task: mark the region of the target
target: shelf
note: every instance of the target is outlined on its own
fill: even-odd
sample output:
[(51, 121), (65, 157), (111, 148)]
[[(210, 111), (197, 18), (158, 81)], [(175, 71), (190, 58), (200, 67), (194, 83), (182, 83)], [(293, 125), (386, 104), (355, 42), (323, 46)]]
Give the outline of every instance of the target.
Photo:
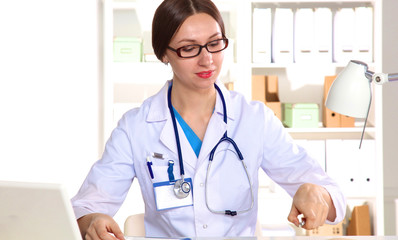
[[(294, 139), (356, 139), (360, 140), (363, 129), (362, 127), (346, 128), (329, 128), (322, 127), (318, 128), (286, 128), (286, 129)], [(375, 127), (366, 127), (364, 137), (366, 139), (371, 139), (375, 138)]]
[[(296, 3), (300, 4), (303, 3), (309, 3), (307, 2), (319, 4), (320, 2), (319, 0), (278, 0), (249, 0), (253, 3)], [(373, 3), (376, 1), (374, 0), (324, 0), (321, 2), (327, 3)]]
[(112, 8), (115, 10), (133, 10), (137, 8), (137, 3), (134, 1), (112, 1)]
[(309, 3), (318, 5), (323, 4), (353, 4), (351, 3), (358, 4), (373, 4), (373, 3), (378, 0), (326, 0), (322, 1), (312, 0), (296, 0), (298, 1), (290, 0), (276, 0), (278, 1), (270, 0), (251, 0), (249, 1), (253, 4), (260, 3), (270, 3), (274, 5), (278, 5), (283, 3), (287, 3), (292, 4), (301, 5), (304, 3)]
[(172, 72), (171, 67), (160, 62), (115, 62), (111, 64), (112, 70), (112, 79), (114, 83), (123, 83), (146, 84), (156, 84), (163, 83), (167, 80), (172, 79)]
[[(312, 62), (308, 62), (306, 63), (251, 63), (251, 68), (273, 69), (281, 68), (298, 67), (302, 66), (308, 68), (308, 66), (312, 64), (316, 66), (317, 67), (321, 66), (339, 68), (345, 68), (347, 65), (347, 63), (326, 63), (328, 62), (322, 63), (316, 62), (310, 63)], [(375, 67), (375, 63), (366, 63), (370, 69), (374, 68)]]
[(328, 62), (322, 63), (315, 62), (313, 63), (252, 63), (251, 66), (253, 68), (268, 68), (272, 69), (281, 68), (298, 67), (303, 66), (303, 67), (307, 67), (312, 64), (316, 65), (317, 67), (321, 65), (322, 66), (323, 65), (329, 67), (331, 66), (335, 68), (342, 68), (346, 67), (347, 63), (326, 63)]
[[(138, 6), (143, 4), (136, 1), (128, 0), (122, 1), (124, 0), (115, 0), (110, 2), (112, 2), (112, 8), (115, 10), (133, 10), (138, 8), (140, 7)], [(217, 0), (213, 2), (217, 5), (217, 7), (220, 12), (229, 12), (234, 10), (235, 8), (234, 4), (237, 0)], [(162, 2), (160, 1), (159, 0), (157, 5), (158, 5)]]

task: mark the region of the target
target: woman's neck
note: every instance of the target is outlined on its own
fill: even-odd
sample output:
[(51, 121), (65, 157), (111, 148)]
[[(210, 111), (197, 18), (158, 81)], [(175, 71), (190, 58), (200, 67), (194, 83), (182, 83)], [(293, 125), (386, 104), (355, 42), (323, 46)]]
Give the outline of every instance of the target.
[(178, 112), (184, 120), (191, 128), (197, 135), (201, 140), (203, 140), (207, 127), (209, 121), (212, 115), (215, 106), (216, 98), (216, 90), (214, 86), (207, 89), (193, 90), (186, 89), (178, 84), (173, 83), (173, 87), (171, 96), (172, 98), (172, 105)]
[(215, 105), (216, 99), (216, 91), (215, 87), (211, 87), (206, 89), (194, 90), (185, 88), (178, 84), (173, 83), (172, 90), (172, 104), (175, 109), (181, 114), (184, 112), (197, 112), (199, 113), (208, 112), (212, 113)]

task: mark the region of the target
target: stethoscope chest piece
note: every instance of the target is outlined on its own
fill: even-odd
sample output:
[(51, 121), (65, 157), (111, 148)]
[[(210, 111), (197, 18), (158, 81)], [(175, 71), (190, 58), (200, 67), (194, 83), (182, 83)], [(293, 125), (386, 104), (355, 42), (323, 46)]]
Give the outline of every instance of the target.
[(185, 198), (189, 195), (191, 188), (190, 184), (182, 179), (180, 179), (176, 181), (174, 185), (174, 192), (177, 198), (181, 198), (179, 199)]

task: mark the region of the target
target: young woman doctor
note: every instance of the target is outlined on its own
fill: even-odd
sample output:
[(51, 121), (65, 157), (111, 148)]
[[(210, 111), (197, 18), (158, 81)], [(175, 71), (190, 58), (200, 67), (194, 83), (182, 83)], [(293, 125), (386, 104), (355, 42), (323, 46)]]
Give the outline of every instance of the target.
[(121, 229), (112, 218), (123, 202), (134, 178), (138, 179), (145, 204), (145, 228), (147, 237), (244, 236), (253, 236), (257, 220), (258, 172), (260, 167), (293, 197), (293, 203), (287, 220), (299, 226), (298, 215), (303, 214), (305, 219), (304, 229), (313, 229), (326, 223), (339, 223), (345, 216), (345, 199), (335, 182), (328, 177), (316, 161), (308, 156), (305, 150), (295, 144), (280, 122), (263, 103), (247, 101), (241, 94), (226, 89), (218, 79), (223, 61), (224, 49), (228, 47), (223, 21), (215, 5), (209, 0), (166, 0), (158, 7), (153, 20), (153, 46), (156, 56), (163, 62), (172, 66), (173, 79), (167, 82), (159, 92), (145, 101), (141, 107), (130, 110), (122, 117), (107, 143), (102, 159), (95, 163), (79, 191), (71, 201), (84, 239), (124, 239)]

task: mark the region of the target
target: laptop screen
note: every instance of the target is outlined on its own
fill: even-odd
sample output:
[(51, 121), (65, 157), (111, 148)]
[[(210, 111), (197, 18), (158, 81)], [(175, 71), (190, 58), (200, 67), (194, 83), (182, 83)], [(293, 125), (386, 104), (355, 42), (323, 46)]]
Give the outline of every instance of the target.
[(80, 232), (72, 208), (70, 201), (66, 192), (62, 185), (56, 184), (0, 181), (0, 239), (14, 240), (29, 239), (54, 240), (81, 240)]

